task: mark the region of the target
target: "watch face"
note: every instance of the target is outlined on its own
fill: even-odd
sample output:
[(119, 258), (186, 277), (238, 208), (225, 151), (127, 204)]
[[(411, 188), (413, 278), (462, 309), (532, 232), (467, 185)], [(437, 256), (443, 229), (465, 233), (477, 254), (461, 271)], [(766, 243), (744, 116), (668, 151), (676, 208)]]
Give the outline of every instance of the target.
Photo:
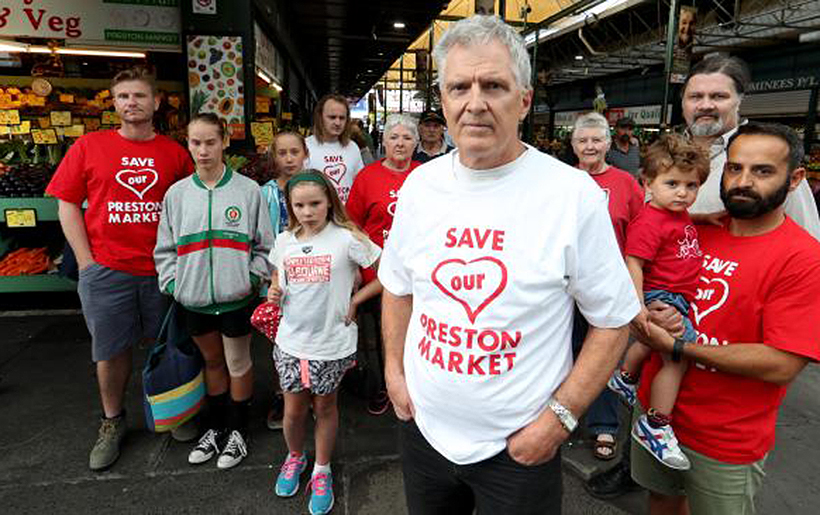
[(34, 93), (42, 97), (48, 96), (52, 92), (52, 87), (51, 83), (47, 80), (42, 78), (37, 78), (32, 81), (31, 87)]

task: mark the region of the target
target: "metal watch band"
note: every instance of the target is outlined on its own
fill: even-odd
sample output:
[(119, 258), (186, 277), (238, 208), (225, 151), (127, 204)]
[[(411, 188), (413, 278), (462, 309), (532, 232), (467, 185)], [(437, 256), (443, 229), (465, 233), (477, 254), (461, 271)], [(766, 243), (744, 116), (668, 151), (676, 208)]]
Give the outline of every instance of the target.
[(563, 427), (571, 434), (576, 428), (578, 423), (574, 415), (565, 407), (553, 397), (551, 397), (548, 402), (549, 407), (557, 417)]

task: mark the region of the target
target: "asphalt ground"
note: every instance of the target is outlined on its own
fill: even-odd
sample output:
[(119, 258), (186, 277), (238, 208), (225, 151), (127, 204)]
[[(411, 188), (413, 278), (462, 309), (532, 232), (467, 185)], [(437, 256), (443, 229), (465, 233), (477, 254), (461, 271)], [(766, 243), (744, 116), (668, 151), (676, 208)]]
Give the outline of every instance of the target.
[[(248, 456), (242, 464), (229, 471), (219, 471), (213, 461), (199, 466), (188, 465), (186, 457), (193, 444), (174, 442), (168, 434), (150, 434), (145, 430), (142, 414), (139, 373), (133, 374), (126, 405), (129, 421), (128, 436), (119, 461), (107, 472), (95, 473), (87, 469), (88, 453), (95, 440), (100, 411), (93, 365), (90, 360), (89, 338), (80, 315), (16, 317), (5, 313), (0, 322), (0, 514), (48, 514), (119, 513), (123, 514), (208, 513), (242, 514), (269, 513), (307, 513), (307, 497), (302, 492), (288, 500), (275, 497), (272, 486), (286, 447), (281, 431), (270, 431), (263, 425), (271, 388), (270, 343), (259, 337), (254, 338), (255, 388)], [(366, 401), (354, 388), (344, 388), (341, 394), (341, 424), (333, 464), (336, 499), (335, 514), (406, 514), (396, 440), (396, 420), (389, 414), (375, 418), (365, 412)], [(781, 412), (777, 446), (767, 464), (768, 476), (758, 500), (758, 514), (813, 514), (820, 511), (820, 484), (815, 479), (820, 452), (816, 443), (820, 421), (820, 370), (810, 366), (793, 386)], [(583, 490), (583, 480), (612, 464), (593, 460), (589, 441), (580, 433), (564, 446), (564, 514), (646, 514), (646, 492), (632, 493), (607, 503), (592, 498)], [(140, 369), (147, 349), (135, 348), (135, 373)]]

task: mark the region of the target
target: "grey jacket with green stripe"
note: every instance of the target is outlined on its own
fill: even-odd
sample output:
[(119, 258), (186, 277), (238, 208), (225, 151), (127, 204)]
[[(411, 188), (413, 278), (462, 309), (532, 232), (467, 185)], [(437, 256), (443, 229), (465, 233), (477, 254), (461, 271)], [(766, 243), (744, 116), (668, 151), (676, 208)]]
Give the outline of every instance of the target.
[(266, 204), (256, 183), (226, 167), (223, 177), (212, 189), (207, 188), (196, 173), (174, 184), (165, 194), (154, 255), (160, 288), (190, 310), (206, 313), (217, 314), (242, 308), (253, 300), (259, 283), (269, 278), (271, 269), (267, 257), (274, 241)]

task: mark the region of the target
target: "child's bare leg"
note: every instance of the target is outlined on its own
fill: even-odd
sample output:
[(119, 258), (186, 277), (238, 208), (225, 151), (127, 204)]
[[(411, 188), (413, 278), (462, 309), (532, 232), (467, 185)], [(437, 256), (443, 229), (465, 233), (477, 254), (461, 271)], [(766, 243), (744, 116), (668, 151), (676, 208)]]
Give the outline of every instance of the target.
[(652, 383), (650, 403), (651, 407), (657, 411), (667, 416), (671, 414), (676, 400), (682, 378), (686, 370), (687, 365), (686, 361), (675, 362), (671, 361), (669, 355), (662, 355), (664, 363), (662, 368), (659, 370)]
[(283, 430), (288, 449), (291, 453), (302, 454), (304, 449), (305, 432), (305, 420), (307, 416), (311, 401), (311, 395), (309, 391), (305, 391), (297, 393), (284, 393), (285, 403), (285, 411), (283, 419)]
[(636, 340), (633, 344), (629, 346), (625, 355), (623, 364), (621, 369), (629, 374), (633, 377), (637, 377), (640, 373), (641, 367), (642, 364), (651, 353), (651, 349), (647, 346), (639, 341)]
[(330, 463), (331, 458), (335, 445), (336, 435), (338, 427), (337, 391), (327, 395), (318, 395), (314, 396), (313, 401), (314, 413), (316, 417), (315, 430), (316, 464), (323, 465)]

